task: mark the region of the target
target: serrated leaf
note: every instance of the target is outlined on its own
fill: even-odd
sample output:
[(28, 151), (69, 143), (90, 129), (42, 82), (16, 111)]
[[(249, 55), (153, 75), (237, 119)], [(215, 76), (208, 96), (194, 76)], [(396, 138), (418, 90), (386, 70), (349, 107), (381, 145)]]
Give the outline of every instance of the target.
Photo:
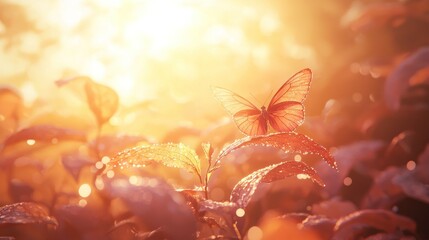
[(44, 224), (49, 225), (58, 226), (58, 222), (54, 217), (50, 216), (47, 209), (40, 205), (35, 203), (27, 202), (19, 202), (21, 203), (16, 203), (0, 207), (0, 224)]
[(364, 228), (377, 229), (389, 233), (394, 233), (399, 229), (409, 231), (414, 233), (416, 230), (416, 223), (411, 219), (407, 217), (398, 215), (392, 212), (387, 210), (377, 209), (364, 209), (366, 210), (361, 210), (348, 215), (338, 220), (334, 228), (335, 233), (333, 239), (355, 239)]
[(211, 159), (211, 157), (213, 153), (213, 149), (210, 143), (202, 143), (201, 145), (205, 155), (206, 159), (210, 161)]
[(240, 207), (245, 208), (251, 199), (258, 187), (261, 182), (269, 183), (275, 181), (284, 179), (284, 178), (300, 174), (303, 174), (309, 177), (315, 182), (324, 187), (324, 185), (319, 175), (310, 167), (306, 164), (302, 162), (291, 161), (287, 161), (272, 165), (258, 170), (245, 177), (238, 182), (234, 187), (231, 193), (230, 201), (237, 203)]
[(315, 154), (321, 157), (333, 168), (337, 169), (336, 163), (334, 159), (329, 152), (322, 146), (311, 139), (305, 135), (292, 132), (286, 133), (275, 133), (267, 135), (261, 136), (250, 136), (237, 140), (231, 144), (225, 147), (218, 156), (218, 161), (234, 151), (244, 147), (255, 146), (260, 146), (273, 147), (281, 150), (287, 153), (290, 152), (294, 152), (299, 153), (304, 155), (309, 154)]
[(187, 204), (183, 196), (174, 190), (172, 186), (159, 179), (151, 178), (141, 178), (138, 184), (133, 185), (129, 181), (127, 177), (116, 177), (112, 179), (104, 178), (106, 192), (113, 197), (118, 197), (123, 200), (134, 215), (140, 217), (151, 229), (162, 228), (165, 232), (167, 239), (195, 239), (197, 227), (196, 220), (191, 209)]
[(139, 146), (127, 149), (119, 153), (109, 162), (108, 167), (118, 167), (122, 168), (139, 167), (146, 165), (152, 162), (156, 162), (164, 165), (168, 167), (181, 168), (191, 173), (194, 173), (200, 176), (201, 171), (199, 158), (195, 151), (191, 148), (181, 143), (177, 144), (169, 143), (167, 144), (156, 144)]
[(96, 83), (92, 81), (88, 81), (85, 85), (85, 89), (87, 96), (87, 100), (90, 108), (94, 114), (99, 124), (101, 125), (108, 121), (113, 115), (116, 111), (119, 105), (119, 98), (115, 91), (109, 87)]
[(32, 126), (21, 130), (13, 134), (7, 138), (4, 142), (4, 147), (23, 141), (26, 141), (30, 139), (37, 141), (47, 142), (51, 142), (53, 139), (62, 140), (80, 141), (85, 142), (86, 140), (86, 135), (84, 132), (73, 129), (59, 127), (51, 125), (38, 125), (36, 126)]
[(94, 82), (91, 78), (84, 76), (80, 76), (67, 79), (63, 79), (56, 81), (57, 86), (62, 86), (68, 84), (72, 82), (77, 82), (82, 83), (84, 88), (87, 99), (87, 102), (89, 107), (96, 118), (99, 125), (106, 123), (113, 115), (117, 111), (119, 104), (119, 98), (116, 92), (111, 88), (107, 86)]

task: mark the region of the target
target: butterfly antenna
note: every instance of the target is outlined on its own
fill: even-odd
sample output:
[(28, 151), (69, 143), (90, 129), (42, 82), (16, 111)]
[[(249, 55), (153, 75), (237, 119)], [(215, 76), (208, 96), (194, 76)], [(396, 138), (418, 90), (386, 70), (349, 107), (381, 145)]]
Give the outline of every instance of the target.
[[(254, 98), (252, 99), (256, 99), (255, 100), (259, 105), (260, 103), (260, 102), (254, 95), (250, 93), (250, 95)], [(261, 104), (261, 106), (262, 106), (262, 105)]]
[(271, 95), (272, 95), (273, 91), (273, 89), (271, 89), (271, 91), (267, 98), (265, 100), (263, 104), (264, 107), (266, 103), (266, 102)]

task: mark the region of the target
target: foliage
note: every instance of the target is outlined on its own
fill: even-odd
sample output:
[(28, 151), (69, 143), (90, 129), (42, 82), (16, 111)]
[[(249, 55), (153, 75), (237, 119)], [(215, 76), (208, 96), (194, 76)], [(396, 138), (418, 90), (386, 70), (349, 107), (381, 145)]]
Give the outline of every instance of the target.
[[(161, 94), (159, 98), (130, 105), (123, 104), (120, 90), (109, 85), (109, 79), (95, 79), (79, 75), (50, 82), (49, 94), (56, 95), (57, 99), (45, 102), (41, 96), (29, 102), (25, 83), (34, 71), (19, 75), (21, 89), (15, 89), (9, 81), (10, 70), (2, 69), (0, 75), (8, 85), (0, 87), (0, 239), (13, 239), (277, 239), (286, 236), (293, 239), (428, 239), (429, 231), (426, 226), (429, 219), (429, 124), (429, 46), (428, 21), (429, 3), (425, 0), (395, 1), (324, 1), (313, 5), (290, 0), (270, 3), (278, 12), (279, 23), (296, 22), (301, 27), (291, 35), (301, 46), (289, 46), (292, 37), (285, 37), (283, 26), (275, 27), (269, 18), (242, 27), (254, 30), (255, 36), (249, 34), (251, 58), (231, 58), (221, 64), (248, 81), (248, 88), (268, 94), (273, 76), (284, 75), (285, 51), (288, 58), (297, 58), (295, 65), (310, 65), (315, 76), (305, 104), (306, 118), (295, 132), (282, 132), (242, 137), (231, 120), (224, 120), (207, 102), (214, 98), (200, 93), (173, 97), (176, 101), (166, 114), (161, 105), (169, 103), (170, 99)], [(33, 26), (17, 3), (0, 3), (0, 36), (11, 40), (1, 44), (4, 52), (24, 55), (34, 62), (39, 57), (17, 51), (13, 45), (25, 45), (19, 35), (37, 31), (43, 24)], [(217, 64), (211, 72), (195, 72), (183, 75), (200, 77), (198, 87), (210, 88), (209, 80), (203, 78), (219, 70)], [(234, 43), (248, 32), (230, 37), (227, 31), (224, 35), (237, 53), (245, 51)], [(158, 71), (163, 58), (161, 53), (156, 64), (144, 62), (151, 71)], [(253, 108), (258, 113), (239, 114), (249, 125), (251, 117), (264, 115)], [(216, 56), (220, 50), (211, 46), (212, 52), (198, 54)], [(300, 11), (295, 13), (287, 8), (292, 1)], [(49, 49), (50, 40), (39, 44), (41, 49)], [(197, 56), (199, 68), (207, 63)], [(12, 24), (11, 18), (21, 18), (18, 25)], [(257, 46), (261, 41), (276, 47)], [(243, 72), (238, 71), (236, 64), (243, 64)], [(188, 67), (185, 63), (179, 67), (182, 72)], [(187, 99), (197, 96), (194, 104)], [(245, 15), (253, 15), (248, 8)], [(166, 130), (157, 132), (157, 126)], [(316, 20), (324, 26), (315, 25)], [(259, 71), (250, 71), (254, 66)], [(64, 71), (63, 77), (71, 73)]]

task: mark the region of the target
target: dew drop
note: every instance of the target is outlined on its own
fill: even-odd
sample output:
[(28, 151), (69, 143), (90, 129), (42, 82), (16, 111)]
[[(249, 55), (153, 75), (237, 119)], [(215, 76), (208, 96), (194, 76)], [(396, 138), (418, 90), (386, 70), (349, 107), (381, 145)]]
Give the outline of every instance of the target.
[(343, 181), (343, 184), (346, 186), (350, 186), (352, 183), (352, 179), (350, 177), (346, 177)]
[(297, 179), (307, 179), (311, 177), (307, 174), (301, 174), (303, 173), (299, 174), (296, 175)]
[(245, 214), (245, 210), (241, 208), (238, 208), (236, 211), (236, 216), (241, 217), (243, 217)]
[(412, 161), (408, 161), (406, 165), (406, 168), (410, 171), (414, 170), (416, 167), (416, 162), (411, 160)]
[(29, 139), (25, 142), (30, 146), (32, 146), (37, 142), (33, 139)]
[(300, 154), (296, 154), (294, 157), (294, 160), (298, 162), (299, 162), (303, 159), (302, 158)]

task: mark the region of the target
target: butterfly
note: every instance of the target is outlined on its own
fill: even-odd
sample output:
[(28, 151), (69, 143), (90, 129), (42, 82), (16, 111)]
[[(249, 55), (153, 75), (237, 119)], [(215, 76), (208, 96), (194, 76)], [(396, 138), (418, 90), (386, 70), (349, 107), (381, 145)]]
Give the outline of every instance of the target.
[(232, 117), (240, 131), (247, 135), (265, 135), (269, 130), (269, 126), (276, 131), (281, 132), (289, 132), (294, 130), (304, 122), (304, 107), (303, 103), (309, 91), (312, 75), (312, 71), (307, 68), (295, 74), (284, 83), (274, 95), (269, 103), (268, 107), (263, 106), (259, 108), (243, 97), (233, 92), (223, 88), (217, 87), (213, 87), (214, 96), (217, 98)]

